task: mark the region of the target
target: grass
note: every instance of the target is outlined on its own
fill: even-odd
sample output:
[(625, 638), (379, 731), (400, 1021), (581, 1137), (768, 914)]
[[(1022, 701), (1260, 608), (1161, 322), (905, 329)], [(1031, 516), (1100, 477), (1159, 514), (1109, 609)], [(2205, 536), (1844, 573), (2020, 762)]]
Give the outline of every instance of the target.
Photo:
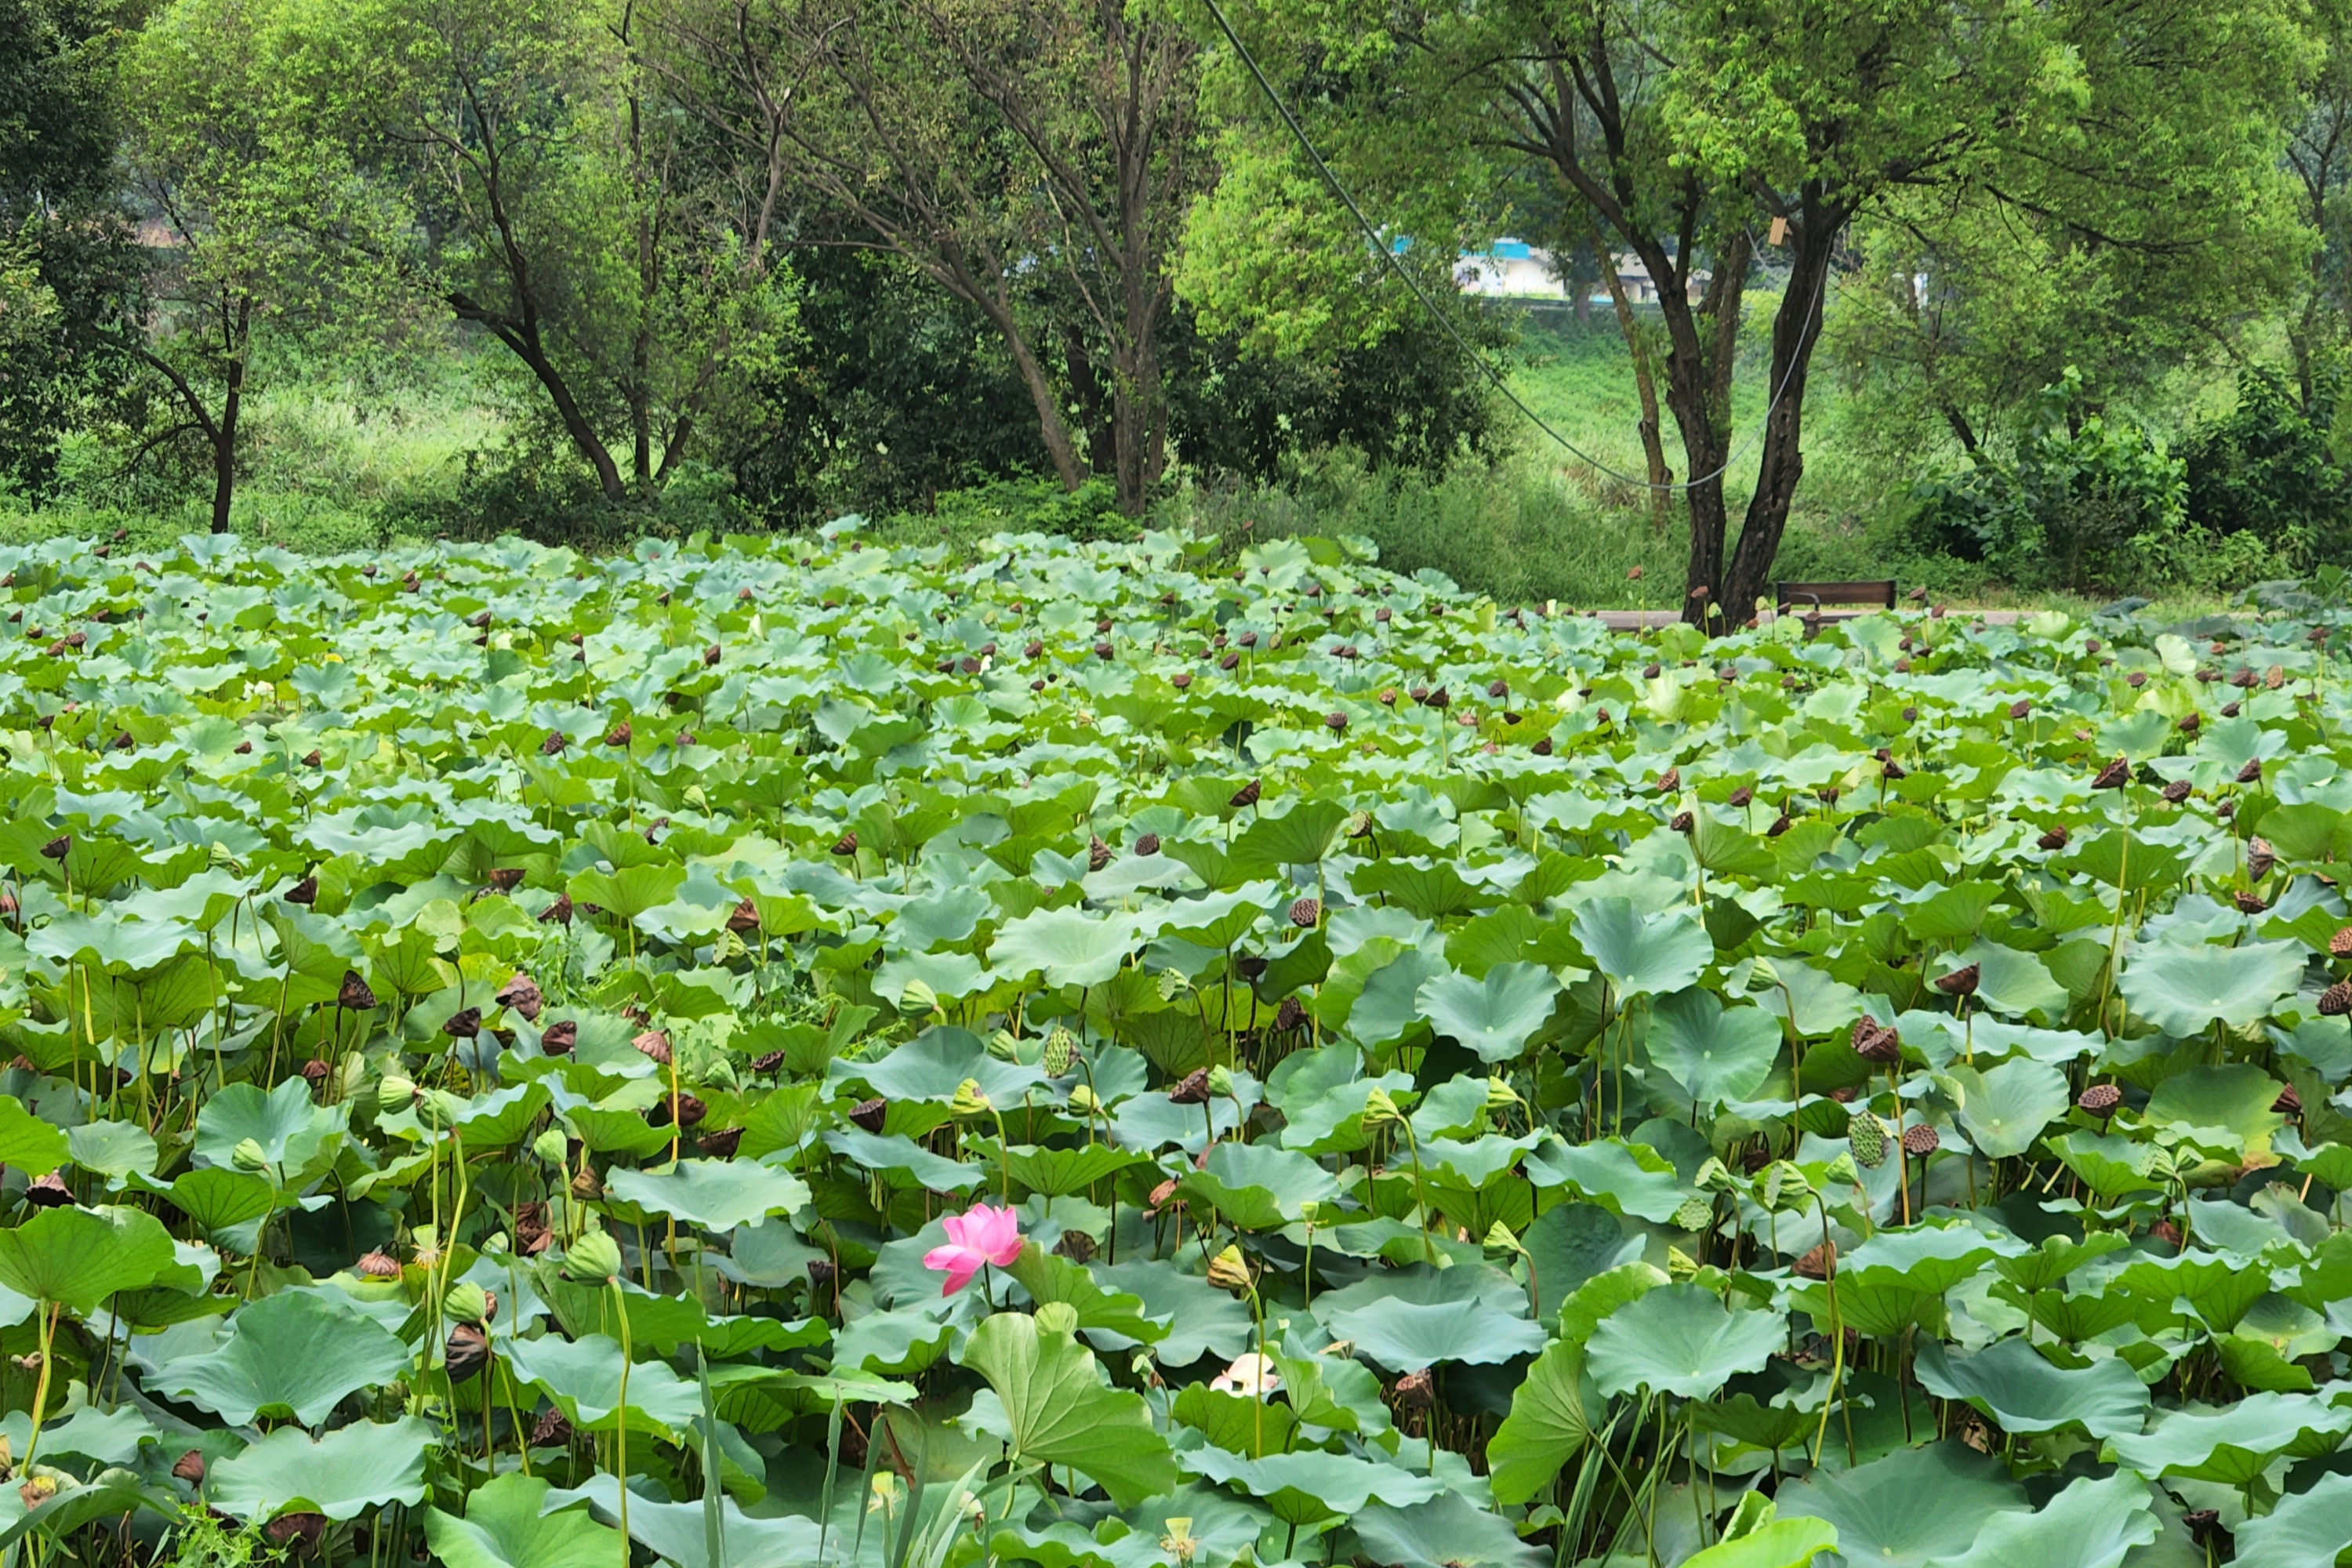
[[(1443, 475), (1371, 470), (1349, 453), (1314, 455), (1278, 488), (1185, 479), (1159, 508), (1159, 523), (1213, 532), (1232, 542), (1307, 533), (1362, 535), (1399, 572), (1432, 572), (1504, 601), (1590, 607), (1671, 608), (1681, 601), (1688, 529), (1678, 505), (1660, 522), (1639, 485), (1611, 476), (1643, 474), (1632, 363), (1612, 316), (1601, 310), (1581, 325), (1560, 310), (1528, 319), (1513, 390), (1585, 458), (1573, 457), (1511, 414), (1507, 448), (1491, 462), (1464, 464)], [(288, 363), (263, 366), (247, 408), (251, 441), (233, 513), (237, 531), (309, 552), (369, 549), (424, 532), (430, 502), (447, 512), (472, 465), (493, 464), (510, 430), (490, 363), (455, 351), (402, 359), (389, 374)], [(1829, 381), (1818, 378), (1807, 413), (1807, 474), (1779, 555), (1783, 577), (1895, 577), (1963, 606), (2085, 608), (2095, 603), (2061, 595), (2014, 593), (1969, 563), (1916, 549), (1901, 526), (1907, 478), (1872, 463), (1846, 426), (1847, 408)], [(0, 491), (0, 542), (125, 533), (127, 549), (156, 549), (208, 525), (208, 481), (195, 475), (120, 477), (117, 457), (86, 436), (68, 445), (64, 497), (37, 510)], [(876, 531), (892, 542), (942, 542), (966, 552), (994, 531), (1026, 521), (1081, 536), (1123, 528), (1104, 494), (1066, 495), (1051, 481), (1006, 481), (940, 497), (937, 511), (876, 520)], [(1752, 436), (1766, 405), (1759, 353), (1751, 352), (1735, 385), (1735, 460), (1725, 487), (1736, 520), (1753, 488)], [(2189, 616), (2221, 607), (2221, 595), (2167, 595), (2163, 607)], [(1667, 421), (1667, 456), (1679, 473), (1679, 446)]]

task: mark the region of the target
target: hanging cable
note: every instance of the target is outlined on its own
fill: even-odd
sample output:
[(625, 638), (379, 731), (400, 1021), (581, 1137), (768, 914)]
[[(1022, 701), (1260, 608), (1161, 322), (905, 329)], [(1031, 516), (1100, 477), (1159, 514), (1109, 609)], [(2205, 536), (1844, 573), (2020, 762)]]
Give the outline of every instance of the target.
[[(1509, 385), (1502, 374), (1467, 342), (1448, 315), (1435, 304), (1403, 267), (1320, 154), (1215, 0), (1205, 0), (1207, 8), (1260, 89), (1326, 184), (1351, 215), (1371, 247), (1457, 347), (1527, 420), (1570, 456), (1603, 475), (1641, 489), (1669, 492), (1686, 491), (1721, 478), (1762, 436), (1784, 397), (1801, 362), (1802, 341), (1769, 399), (1755, 435), (1748, 443), (1735, 447), (1712, 473), (1693, 479), (1662, 485), (1622, 472), (1575, 446), (1549, 425)], [(1826, 290), (1829, 274), (1824, 267), (1804, 331), (1809, 335)]]

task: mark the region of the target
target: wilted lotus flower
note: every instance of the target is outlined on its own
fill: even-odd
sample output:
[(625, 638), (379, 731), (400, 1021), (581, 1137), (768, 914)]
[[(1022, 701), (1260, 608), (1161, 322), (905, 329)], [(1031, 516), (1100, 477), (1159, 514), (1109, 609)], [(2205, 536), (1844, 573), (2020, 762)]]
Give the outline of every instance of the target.
[(302, 879), (287, 890), (283, 897), (286, 902), (306, 906), (315, 904), (318, 889), (318, 880), (314, 874)]
[(492, 868), (486, 872), (486, 881), (491, 889), (500, 894), (509, 893), (520, 885), (525, 874), (524, 868), (518, 867)]
[[(2247, 762), (2235, 776), (2235, 782), (2243, 784), (2260, 784), (2262, 777), (2262, 763), (2258, 758)], [(2238, 716), (2235, 710), (2240, 705), (2233, 702), (2223, 710), (2225, 716), (2233, 718)]]
[(1662, 794), (1673, 793), (1680, 788), (1681, 778), (1677, 768), (1670, 766), (1656, 781), (1656, 790)]
[(1430, 1371), (1424, 1368), (1403, 1375), (1398, 1381), (1395, 1391), (1398, 1405), (1411, 1409), (1429, 1409), (1434, 1405), (1433, 1379)]
[(538, 918), (540, 923), (556, 923), (568, 927), (572, 922), (574, 910), (573, 902), (567, 893), (559, 895)]
[(264, 1528), (265, 1538), (274, 1545), (302, 1551), (315, 1550), (323, 1537), (328, 1522), (323, 1513), (310, 1511), (282, 1514), (272, 1520)]
[(1670, 828), (1675, 832), (1686, 834), (1691, 833), (1695, 827), (1695, 815), (1688, 811), (1676, 812), (1669, 822)]
[(2167, 783), (2159, 791), (2160, 797), (2168, 804), (2178, 805), (2187, 800), (2194, 789), (2192, 783), (2186, 778)]
[(451, 1331), (445, 1345), (445, 1370), (452, 1385), (463, 1384), (482, 1372), (489, 1358), (489, 1344), (482, 1329), (471, 1323), (460, 1321)]
[(1253, 779), (1246, 783), (1229, 798), (1229, 806), (1237, 809), (1254, 806), (1258, 803), (1262, 793), (1260, 781)]
[(1212, 1260), (1206, 1272), (1208, 1282), (1219, 1289), (1230, 1291), (1249, 1289), (1252, 1283), (1246, 1261), (1237, 1245), (1229, 1243)]
[(2250, 877), (2258, 879), (2267, 876), (2277, 861), (2274, 847), (2265, 839), (2257, 835), (2249, 838), (2247, 849), (2247, 870)]
[(1016, 1214), (1009, 1208), (997, 1208), (984, 1202), (975, 1205), (962, 1215), (949, 1215), (944, 1222), (949, 1242), (926, 1253), (923, 1261), (925, 1268), (945, 1273), (941, 1295), (952, 1295), (965, 1287), (985, 1264), (1006, 1268), (1020, 1256), (1023, 1245)]
[(1089, 871), (1099, 872), (1110, 865), (1114, 858), (1114, 853), (1109, 846), (1097, 835), (1090, 835), (1087, 853)]
[(2131, 775), (2131, 767), (2127, 758), (2119, 756), (2104, 767), (2095, 777), (2093, 784), (2094, 789), (2121, 789), (2128, 783)]
[(731, 1159), (738, 1151), (744, 1131), (740, 1126), (719, 1130), (703, 1135), (698, 1139), (697, 1146), (699, 1152), (706, 1157), (716, 1159)]
[(175, 1462), (172, 1469), (173, 1476), (194, 1486), (202, 1487), (207, 1471), (202, 1450), (191, 1449), (182, 1455)]
[(630, 745), (632, 739), (631, 724), (625, 720), (614, 725), (604, 737), (604, 742), (608, 747), (625, 748)]
[(542, 1413), (533, 1426), (530, 1440), (533, 1447), (560, 1447), (568, 1445), (573, 1437), (573, 1426), (561, 1410), (551, 1406)]
[(1899, 1030), (1880, 1024), (1866, 1016), (1856, 1020), (1852, 1032), (1852, 1047), (1864, 1060), (1882, 1065), (1890, 1064), (1900, 1059), (1901, 1047)]
[(1958, 996), (1973, 995), (1978, 989), (1981, 975), (1980, 965), (1972, 963), (1938, 978), (1934, 984), (1937, 989), (1947, 994)]
[(1204, 1105), (1210, 1098), (1209, 1076), (1205, 1068), (1191, 1072), (1169, 1091), (1169, 1098), (1171, 1102), (1181, 1105)]
[(887, 1122), (887, 1101), (877, 1097), (857, 1103), (848, 1113), (848, 1118), (855, 1125), (870, 1133), (879, 1134)]
[(476, 1038), (481, 1030), (482, 1016), (478, 1008), (468, 1007), (459, 1011), (446, 1021), (442, 1032), (453, 1038)]
[(567, 1055), (576, 1047), (578, 1037), (577, 1021), (566, 1019), (550, 1024), (541, 1036), (541, 1047), (544, 1056)]
[(566, 738), (560, 731), (551, 731), (541, 743), (540, 750), (542, 755), (551, 756), (559, 755), (566, 747)]
[(1284, 1384), (1271, 1359), (1257, 1352), (1246, 1352), (1235, 1359), (1223, 1373), (1210, 1381), (1209, 1386), (1214, 1392), (1262, 1398), (1280, 1390)]
[(2304, 1110), (2303, 1103), (2297, 1091), (2291, 1086), (2284, 1086), (2269, 1108), (2273, 1112), (2293, 1118), (2300, 1119)]
[(856, 856), (858, 849), (858, 837), (854, 829), (844, 833), (831, 847), (831, 851), (834, 855), (847, 858)]
[(377, 998), (365, 980), (355, 971), (347, 969), (338, 993), (336, 1005), (341, 1009), (348, 1011), (371, 1011), (378, 1005)]
[(2061, 825), (2053, 826), (2040, 836), (2037, 841), (2038, 847), (2045, 851), (2058, 851), (2066, 847), (2071, 837), (2067, 828)]
[(2270, 907), (2259, 895), (2245, 889), (2238, 889), (2232, 893), (2232, 904), (2242, 913), (2249, 915), (2261, 914)]

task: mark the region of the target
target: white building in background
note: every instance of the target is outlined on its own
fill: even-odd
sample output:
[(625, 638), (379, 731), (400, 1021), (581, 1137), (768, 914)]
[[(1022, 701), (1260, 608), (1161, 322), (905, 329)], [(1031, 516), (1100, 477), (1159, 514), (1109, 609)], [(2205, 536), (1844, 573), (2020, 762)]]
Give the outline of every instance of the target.
[[(1559, 300), (1570, 297), (1551, 254), (1518, 239), (1500, 238), (1486, 252), (1463, 252), (1457, 261), (1456, 277), (1465, 292), (1496, 298)], [(1643, 261), (1630, 252), (1614, 257), (1615, 268), (1630, 301), (1638, 304), (1656, 302), (1656, 287)], [(1709, 275), (1702, 269), (1690, 282), (1690, 298), (1695, 303)], [(1605, 306), (1610, 302), (1605, 288), (1596, 286), (1591, 303)]]

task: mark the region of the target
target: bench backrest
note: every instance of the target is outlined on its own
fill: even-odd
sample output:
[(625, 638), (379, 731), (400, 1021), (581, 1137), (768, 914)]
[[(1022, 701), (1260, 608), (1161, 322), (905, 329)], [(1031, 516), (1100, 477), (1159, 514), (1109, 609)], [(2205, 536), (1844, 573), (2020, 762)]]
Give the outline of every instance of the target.
[(1832, 605), (1873, 605), (1892, 610), (1897, 602), (1897, 583), (1891, 580), (1808, 581), (1780, 582), (1775, 584), (1776, 602), (1782, 610), (1799, 605), (1817, 609)]

